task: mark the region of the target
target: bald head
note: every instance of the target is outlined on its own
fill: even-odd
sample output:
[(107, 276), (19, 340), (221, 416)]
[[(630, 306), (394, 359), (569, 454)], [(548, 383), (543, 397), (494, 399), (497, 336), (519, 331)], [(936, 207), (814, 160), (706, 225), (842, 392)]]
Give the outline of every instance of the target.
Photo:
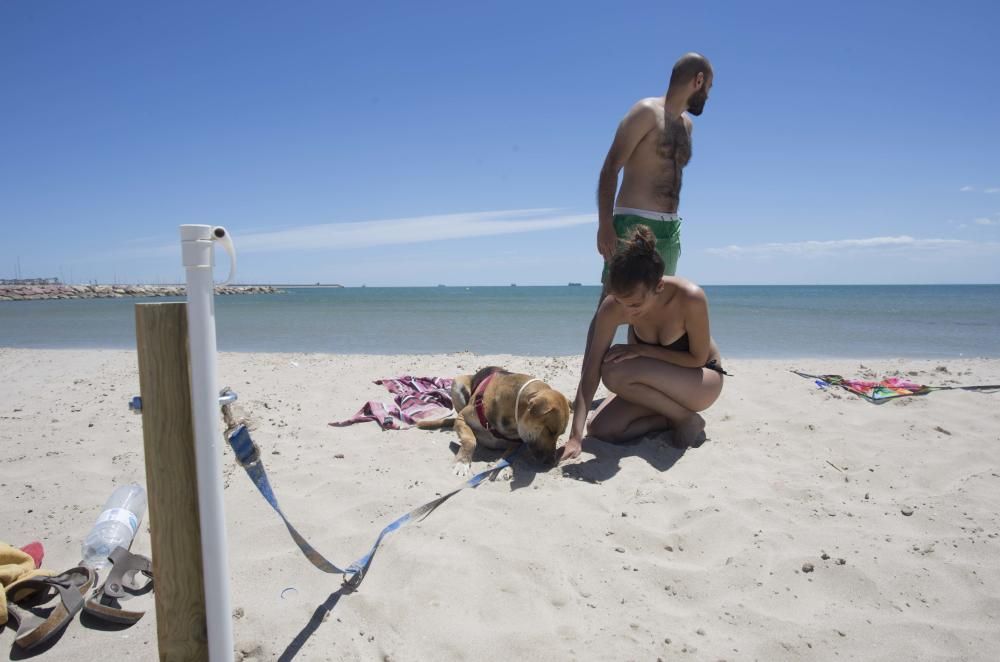
[(696, 78), (699, 73), (703, 74), (705, 80), (712, 78), (712, 68), (710, 63), (706, 57), (698, 53), (690, 52), (678, 59), (672, 70), (669, 85), (670, 89), (676, 89), (689, 83)]

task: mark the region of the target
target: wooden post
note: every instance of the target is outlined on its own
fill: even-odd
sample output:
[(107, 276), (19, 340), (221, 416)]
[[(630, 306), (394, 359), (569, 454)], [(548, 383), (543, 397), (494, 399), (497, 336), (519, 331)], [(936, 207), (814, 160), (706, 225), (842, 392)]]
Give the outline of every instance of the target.
[(208, 646), (192, 416), (186, 304), (182, 303), (136, 304), (135, 314), (147, 486), (159, 657), (160, 661), (208, 660)]

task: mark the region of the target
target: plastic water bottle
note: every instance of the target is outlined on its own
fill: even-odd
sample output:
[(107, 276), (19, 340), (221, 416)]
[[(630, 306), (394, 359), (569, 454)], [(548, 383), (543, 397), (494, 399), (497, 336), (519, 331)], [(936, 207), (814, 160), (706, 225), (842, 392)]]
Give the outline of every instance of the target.
[(108, 555), (117, 547), (129, 548), (141, 522), (146, 508), (146, 494), (144, 488), (136, 482), (116, 488), (109, 498), (82, 546), (82, 564), (98, 570), (109, 564)]

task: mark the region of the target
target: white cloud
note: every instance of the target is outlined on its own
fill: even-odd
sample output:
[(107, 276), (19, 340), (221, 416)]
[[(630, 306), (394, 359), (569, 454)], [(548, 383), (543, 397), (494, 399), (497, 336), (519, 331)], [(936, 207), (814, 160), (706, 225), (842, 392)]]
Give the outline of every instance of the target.
[(991, 187), (985, 189), (984, 192), (987, 193), (993, 194), (994, 193), (1000, 193), (1000, 187)]
[(960, 188), (961, 193), (962, 192), (970, 192), (975, 191), (974, 187), (970, 186), (964, 186)]
[(976, 218), (973, 222), (978, 225), (985, 226), (996, 225), (1000, 225), (1000, 219), (993, 219), (982, 217), (980, 218)]
[(794, 256), (819, 256), (849, 253), (880, 253), (919, 252), (951, 250), (999, 251), (1000, 243), (994, 242), (976, 242), (954, 239), (919, 239), (903, 235), (902, 236), (820, 241), (808, 241), (781, 243), (770, 243), (740, 246), (736, 245), (706, 249), (709, 254), (728, 257)]
[(585, 224), (596, 224), (596, 214), (565, 214), (553, 209), (526, 209), (518, 210), (461, 213), (368, 221), (322, 224), (246, 234), (233, 238), (240, 252), (256, 252), (309, 249), (349, 249), (382, 245), (415, 243), (474, 237), (533, 232)]
[[(597, 224), (596, 214), (565, 214), (561, 210), (544, 208), (460, 213), (378, 220), (307, 225), (276, 230), (241, 233), (231, 233), (238, 253), (320, 249), (325, 250), (347, 250), (366, 247), (439, 241), (444, 240), (533, 232), (587, 224)], [(177, 254), (179, 247), (176, 242), (154, 248), (137, 246), (130, 253), (134, 256), (165, 256)]]

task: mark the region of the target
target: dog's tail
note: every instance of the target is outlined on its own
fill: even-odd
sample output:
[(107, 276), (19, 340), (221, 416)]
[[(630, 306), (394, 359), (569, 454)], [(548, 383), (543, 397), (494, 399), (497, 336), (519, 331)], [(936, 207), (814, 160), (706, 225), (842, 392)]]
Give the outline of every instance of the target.
[(448, 417), (446, 418), (417, 421), (417, 427), (420, 429), (450, 429), (454, 427), (455, 417)]

